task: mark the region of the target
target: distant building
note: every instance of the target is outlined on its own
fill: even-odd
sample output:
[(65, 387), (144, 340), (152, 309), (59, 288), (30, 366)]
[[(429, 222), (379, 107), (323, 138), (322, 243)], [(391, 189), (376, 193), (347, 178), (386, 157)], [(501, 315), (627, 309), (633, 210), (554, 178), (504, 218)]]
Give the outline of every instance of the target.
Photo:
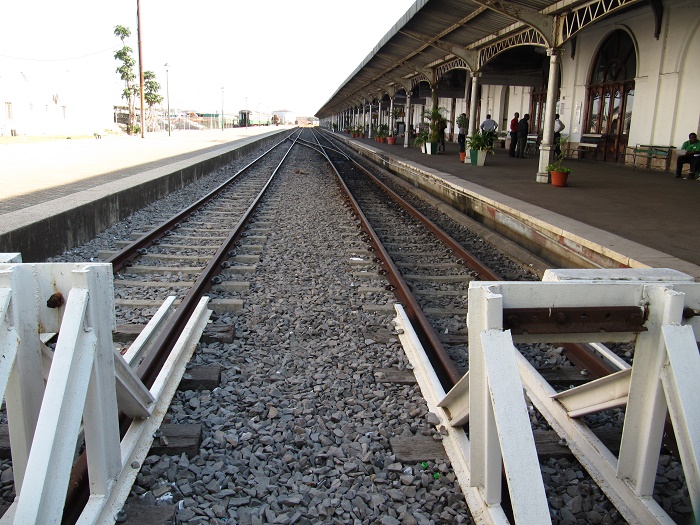
[(273, 110), (272, 112), (273, 116), (277, 116), (280, 120), (280, 124), (284, 125), (288, 124), (292, 124), (295, 122), (296, 116), (294, 112), (284, 109), (282, 110)]
[(65, 79), (56, 79), (50, 76), (34, 75), (17, 70), (3, 70), (0, 82), (0, 135), (54, 135), (89, 134), (112, 127), (114, 118), (111, 105), (97, 100), (87, 100), (69, 86)]
[(317, 118), (313, 117), (308, 117), (298, 116), (295, 121), (295, 124), (299, 126), (311, 127), (312, 126), (317, 126), (319, 125), (319, 121)]

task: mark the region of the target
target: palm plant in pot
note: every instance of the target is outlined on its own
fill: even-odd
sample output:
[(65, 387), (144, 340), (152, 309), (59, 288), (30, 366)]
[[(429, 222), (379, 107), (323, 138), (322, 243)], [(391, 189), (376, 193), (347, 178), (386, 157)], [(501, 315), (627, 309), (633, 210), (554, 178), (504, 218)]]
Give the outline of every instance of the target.
[(422, 125), (419, 132), (415, 137), (413, 142), (414, 146), (421, 148), (421, 150), (424, 154), (426, 151), (426, 145), (428, 142), (429, 136), (429, 132), (427, 128)]
[(377, 134), (379, 138), (382, 143), (386, 142), (389, 132), (389, 126), (386, 124), (380, 124), (378, 127)]
[(497, 133), (493, 131), (476, 130), (474, 134), (466, 138), (466, 145), (470, 150), (470, 160), (472, 165), (477, 166), (484, 166), (485, 158), (488, 153), (494, 154), (493, 148), (493, 144), (497, 137)]
[(424, 117), (429, 121), (429, 133), (426, 148), (428, 154), (437, 154), (438, 147), (438, 143), (440, 140), (442, 131), (441, 127), (441, 123), (444, 119), (442, 112), (442, 108), (435, 106), (431, 110), (424, 113)]
[(572, 169), (564, 165), (563, 160), (563, 156), (560, 155), (554, 162), (549, 164), (546, 168), (550, 175), (552, 186), (563, 187), (567, 186), (568, 181), (568, 177), (573, 171)]

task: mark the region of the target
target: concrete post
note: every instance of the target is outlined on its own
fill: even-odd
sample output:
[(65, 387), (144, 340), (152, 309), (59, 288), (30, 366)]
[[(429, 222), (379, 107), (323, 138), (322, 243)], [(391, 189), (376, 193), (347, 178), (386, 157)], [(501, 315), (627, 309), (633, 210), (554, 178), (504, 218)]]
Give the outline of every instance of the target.
[(408, 148), (409, 146), (410, 131), (411, 123), (411, 102), (410, 91), (406, 91), (406, 102), (405, 115), (404, 120), (405, 118), (405, 127), (404, 148)]
[(477, 128), (476, 123), (476, 107), (478, 95), (478, 78), (481, 74), (472, 72), (471, 75), (471, 94), (470, 107), (468, 129), (468, 136), (472, 136)]
[(362, 130), (362, 134), (364, 134), (366, 127), (367, 122), (366, 121), (366, 100), (363, 100), (362, 111), (362, 126), (361, 124)]
[(549, 48), (546, 53), (550, 56), (550, 63), (544, 124), (543, 125), (543, 137), (540, 150), (538, 170), (536, 178), (536, 182), (545, 184), (549, 182), (549, 175), (545, 167), (552, 161), (553, 152), (555, 148), (553, 143), (554, 131), (554, 123), (556, 111), (556, 102), (558, 98), (559, 84), (559, 60), (562, 50), (561, 48)]
[(373, 134), (372, 127), (372, 103), (370, 100), (369, 113), (369, 121), (368, 138), (372, 139)]
[(393, 95), (390, 99), (389, 118), (389, 130), (390, 136), (394, 137), (394, 130), (395, 122), (393, 113), (394, 109), (394, 98)]

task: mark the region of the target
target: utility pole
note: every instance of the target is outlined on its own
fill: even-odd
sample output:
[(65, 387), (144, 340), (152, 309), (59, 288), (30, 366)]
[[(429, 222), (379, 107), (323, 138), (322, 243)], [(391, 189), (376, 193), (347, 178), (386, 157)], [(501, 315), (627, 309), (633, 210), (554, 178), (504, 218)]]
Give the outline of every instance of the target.
[(144, 100), (144, 76), (142, 52), (141, 26), (140, 13), (140, 0), (137, 0), (137, 27), (138, 43), (139, 65), (140, 89), (140, 113), (141, 133), (141, 137), (145, 139)]
[(167, 99), (168, 131), (168, 135), (170, 138), (171, 134), (171, 119), (170, 114), (169, 91), (169, 83), (168, 70), (169, 64), (167, 63), (165, 64), (166, 70), (166, 93)]

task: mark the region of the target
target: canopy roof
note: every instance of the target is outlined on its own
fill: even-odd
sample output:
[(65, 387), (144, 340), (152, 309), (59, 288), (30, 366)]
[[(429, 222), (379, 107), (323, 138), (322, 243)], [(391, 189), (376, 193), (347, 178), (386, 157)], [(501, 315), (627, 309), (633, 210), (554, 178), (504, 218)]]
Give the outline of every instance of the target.
[[(660, 30), (663, 8), (660, 0), (560, 0), (516, 0), (509, 2), (494, 0), (417, 0), (315, 115), (323, 118), (383, 96), (413, 90), (422, 80), (437, 87), (437, 81), (448, 72), (457, 69), (482, 75), (481, 83), (509, 85), (533, 85), (541, 75), (541, 61), (531, 59), (538, 55), (543, 59), (549, 50), (560, 48), (584, 28), (608, 15), (630, 9), (647, 8), (654, 14), (656, 37)], [(527, 46), (516, 51), (517, 46)]]

